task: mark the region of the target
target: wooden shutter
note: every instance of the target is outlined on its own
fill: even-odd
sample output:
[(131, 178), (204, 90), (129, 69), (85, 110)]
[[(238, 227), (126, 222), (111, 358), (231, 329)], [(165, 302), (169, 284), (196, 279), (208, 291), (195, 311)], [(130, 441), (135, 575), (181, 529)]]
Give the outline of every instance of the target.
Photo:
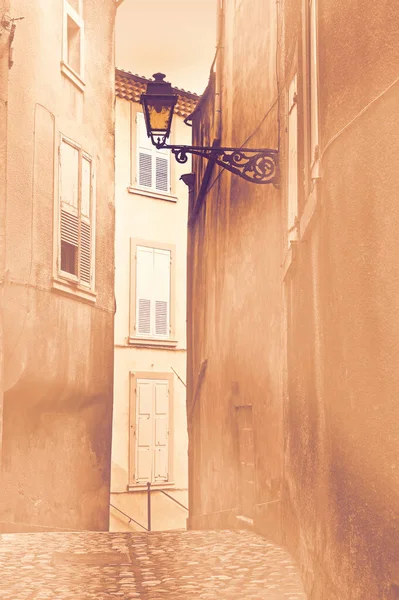
[(154, 399), (153, 382), (150, 380), (141, 380), (137, 380), (136, 395), (136, 404), (137, 408), (136, 415), (136, 445), (135, 478), (137, 482), (142, 482), (151, 481), (152, 477), (153, 447), (153, 411)]
[(138, 335), (151, 335), (152, 330), (153, 296), (153, 249), (142, 246), (137, 246), (136, 253), (136, 329)]
[(137, 113), (137, 119), (136, 117), (137, 127), (138, 151), (138, 160), (137, 169), (138, 173), (137, 180), (139, 185), (148, 188), (152, 188), (154, 184), (153, 177), (153, 147), (151, 142), (147, 135), (143, 113)]
[(135, 482), (140, 483), (150, 481), (154, 482), (167, 481), (168, 477), (169, 450), (168, 446), (169, 434), (169, 380), (137, 379), (136, 388), (136, 427), (135, 442)]
[(309, 23), (309, 62), (310, 96), (310, 125), (311, 165), (315, 161), (317, 157), (316, 155), (319, 142), (318, 123), (318, 57), (317, 52), (318, 48), (317, 39), (317, 0), (309, 0), (309, 15), (308, 19)]
[(157, 336), (168, 337), (170, 326), (170, 268), (171, 254), (169, 250), (154, 249), (154, 303), (153, 307), (154, 313), (154, 324), (153, 333)]
[(80, 278), (81, 282), (87, 285), (91, 285), (92, 243), (91, 210), (91, 179), (92, 175), (91, 166), (91, 161), (82, 156), (81, 189), (81, 219), (80, 258)]
[[(60, 188), (59, 192), (60, 198), (60, 248), (63, 242), (69, 244), (77, 249), (79, 245), (79, 215), (78, 211), (79, 195), (79, 150), (66, 142), (62, 141), (60, 147), (60, 177), (59, 181)], [(73, 275), (77, 275), (76, 269), (74, 269)]]
[(296, 221), (298, 213), (298, 124), (297, 101), (297, 76), (295, 75), (291, 82), (288, 92), (288, 204), (287, 208), (288, 224), (288, 242), (295, 240), (297, 236), (296, 227)]
[(168, 426), (169, 413), (168, 415), (169, 401), (169, 391), (168, 380), (154, 382), (155, 390), (154, 423), (154, 481), (168, 481), (168, 476)]
[(158, 150), (155, 154), (155, 186), (156, 190), (162, 193), (169, 193), (170, 189), (170, 150)]

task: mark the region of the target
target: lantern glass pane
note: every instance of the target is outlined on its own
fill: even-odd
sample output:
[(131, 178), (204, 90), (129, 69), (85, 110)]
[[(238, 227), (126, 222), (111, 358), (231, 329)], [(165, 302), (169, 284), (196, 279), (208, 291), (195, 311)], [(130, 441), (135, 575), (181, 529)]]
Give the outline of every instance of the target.
[(171, 107), (159, 104), (154, 105), (148, 104), (148, 112), (151, 130), (154, 131), (167, 131), (169, 126), (171, 114)]

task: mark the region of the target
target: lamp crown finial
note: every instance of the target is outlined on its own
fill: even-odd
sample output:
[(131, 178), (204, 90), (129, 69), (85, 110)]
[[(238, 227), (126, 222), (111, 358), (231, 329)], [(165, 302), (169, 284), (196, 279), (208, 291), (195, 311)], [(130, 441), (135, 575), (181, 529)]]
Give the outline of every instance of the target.
[(153, 77), (156, 82), (163, 82), (166, 76), (165, 74), (159, 72), (154, 74), (153, 73)]

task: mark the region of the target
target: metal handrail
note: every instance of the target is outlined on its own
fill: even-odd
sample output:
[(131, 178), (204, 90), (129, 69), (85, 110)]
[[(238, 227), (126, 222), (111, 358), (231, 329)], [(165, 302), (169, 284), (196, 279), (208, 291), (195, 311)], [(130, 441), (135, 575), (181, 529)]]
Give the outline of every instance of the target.
[(172, 496), (163, 490), (158, 490), (161, 492), (183, 508), (187, 511), (189, 511), (188, 507), (187, 507), (180, 502)]
[(133, 522), (139, 526), (146, 531), (148, 531), (151, 529), (148, 529), (133, 518), (128, 515), (117, 507), (111, 503), (110, 504), (111, 508), (112, 507), (129, 519), (129, 523), (132, 522)]
[[(147, 482), (147, 527), (146, 527), (127, 514), (117, 507), (111, 503), (109, 505), (122, 514), (128, 519), (129, 519), (129, 523), (133, 522), (146, 531), (150, 532), (151, 530), (151, 482)], [(187, 507), (175, 498), (162, 489), (159, 489), (155, 491), (158, 491), (162, 493), (173, 501), (187, 511), (189, 511), (188, 507)]]

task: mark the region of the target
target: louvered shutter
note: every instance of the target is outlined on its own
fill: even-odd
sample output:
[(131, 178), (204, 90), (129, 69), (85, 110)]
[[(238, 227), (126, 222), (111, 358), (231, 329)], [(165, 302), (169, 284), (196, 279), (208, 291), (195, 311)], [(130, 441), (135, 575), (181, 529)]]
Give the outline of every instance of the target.
[(136, 253), (136, 329), (138, 335), (151, 335), (152, 330), (153, 296), (153, 249), (141, 246), (137, 246)]
[[(79, 245), (79, 225), (78, 208), (79, 186), (79, 151), (74, 147), (69, 144), (62, 142), (60, 146), (60, 228), (61, 253), (62, 251), (63, 243), (68, 244), (76, 248), (76, 253)], [(68, 270), (72, 275), (77, 275), (76, 268)]]
[(157, 150), (155, 154), (155, 187), (157, 191), (165, 193), (169, 193), (170, 189), (170, 150)]
[(154, 423), (154, 472), (153, 477), (155, 482), (168, 480), (168, 416), (169, 399), (168, 380), (154, 382), (155, 392)]
[(91, 285), (91, 256), (92, 250), (91, 246), (92, 242), (92, 235), (90, 215), (91, 206), (91, 162), (83, 156), (82, 161), (81, 186), (81, 216), (80, 249), (80, 278), (81, 282), (87, 285)]
[(153, 332), (156, 336), (169, 337), (170, 317), (170, 264), (171, 256), (170, 251), (158, 249), (154, 249), (154, 304), (153, 308), (154, 312), (154, 327)]
[(150, 140), (147, 135), (143, 113), (137, 113), (137, 128), (138, 150), (138, 162), (137, 167), (138, 175), (137, 179), (140, 186), (152, 188), (154, 184), (153, 179), (153, 162), (154, 158), (153, 153), (153, 148)]
[(135, 465), (136, 471), (136, 482), (142, 482), (151, 481), (152, 477), (153, 449), (153, 418), (154, 396), (154, 388), (152, 380), (142, 380), (138, 379), (136, 391), (136, 450), (135, 454), (136, 458)]

